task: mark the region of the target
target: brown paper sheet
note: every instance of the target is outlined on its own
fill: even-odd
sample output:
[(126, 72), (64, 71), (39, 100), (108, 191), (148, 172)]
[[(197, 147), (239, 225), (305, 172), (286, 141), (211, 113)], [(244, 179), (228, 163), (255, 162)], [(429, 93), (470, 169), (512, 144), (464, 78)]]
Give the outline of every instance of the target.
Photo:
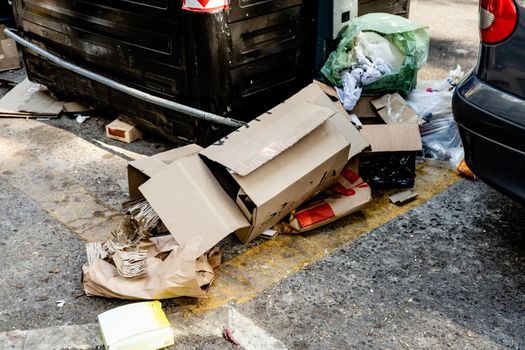
[[(171, 235), (141, 241), (140, 247), (148, 251), (146, 274), (137, 277), (126, 278), (119, 275), (115, 266), (106, 260), (97, 260), (90, 266), (84, 264), (82, 282), (83, 288), (87, 296), (96, 296), (134, 300), (154, 300), (174, 298), (183, 296), (192, 297), (204, 297), (208, 287), (215, 277), (215, 270), (220, 262), (221, 251), (214, 249), (194, 260), (195, 251), (199, 248), (198, 242), (194, 242), (185, 246), (179, 246)], [(162, 259), (167, 254), (166, 259)]]

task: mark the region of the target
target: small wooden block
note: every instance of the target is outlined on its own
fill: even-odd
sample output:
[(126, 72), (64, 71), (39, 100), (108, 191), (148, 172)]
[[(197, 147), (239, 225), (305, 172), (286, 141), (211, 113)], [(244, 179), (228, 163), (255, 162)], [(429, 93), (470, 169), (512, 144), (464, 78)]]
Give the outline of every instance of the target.
[(106, 126), (106, 136), (112, 139), (128, 143), (134, 142), (136, 140), (142, 138), (143, 135), (142, 132), (133, 125), (127, 123), (119, 119), (117, 119), (112, 122)]

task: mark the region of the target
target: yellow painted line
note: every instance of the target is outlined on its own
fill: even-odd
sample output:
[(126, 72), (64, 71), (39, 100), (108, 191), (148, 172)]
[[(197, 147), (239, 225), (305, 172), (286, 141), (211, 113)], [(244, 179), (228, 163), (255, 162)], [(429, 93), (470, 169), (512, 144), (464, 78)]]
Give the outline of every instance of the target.
[(26, 149), (18, 139), (0, 135), (0, 177), (4, 178), (11, 186), (23, 193), (37, 203), (44, 210), (82, 239), (88, 241), (108, 240), (110, 234), (120, 219), (121, 213), (115, 210), (66, 175), (53, 169), (40, 161), (33, 153)]
[(460, 180), (461, 178), (444, 166), (436, 163), (425, 163), (418, 166), (415, 190), (419, 193), (419, 197), (414, 201), (403, 206), (397, 206), (389, 203), (388, 196), (398, 191), (387, 191), (374, 194), (374, 200), (360, 213), (355, 214), (332, 225), (304, 235), (280, 235), (274, 240), (266, 241), (230, 260), (223, 263), (219, 275), (210, 289), (208, 298), (199, 300), (195, 302), (188, 300), (181, 300), (180, 304), (184, 306), (189, 314), (194, 313), (199, 314), (218, 307), (232, 301), (239, 303), (249, 301), (261, 292), (297, 272), (305, 266), (320, 259), (349, 242), (369, 232), (391, 220), (422, 204)]

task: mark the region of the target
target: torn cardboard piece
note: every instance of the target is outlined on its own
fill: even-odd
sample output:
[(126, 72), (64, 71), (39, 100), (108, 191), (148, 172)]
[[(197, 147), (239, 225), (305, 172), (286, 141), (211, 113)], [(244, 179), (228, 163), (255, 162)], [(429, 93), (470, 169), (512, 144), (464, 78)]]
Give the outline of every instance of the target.
[(142, 132), (135, 126), (123, 121), (119, 119), (115, 119), (115, 120), (106, 126), (106, 136), (109, 138), (127, 143), (131, 143), (139, 139), (143, 136)]
[(138, 188), (153, 176), (159, 173), (169, 164), (170, 164), (177, 159), (197, 154), (204, 149), (196, 144), (192, 144), (181, 147), (157, 154), (149, 157), (138, 159), (129, 163), (127, 168), (128, 176), (129, 195), (131, 200), (143, 197)]
[(337, 182), (319, 196), (321, 197), (292, 212), (289, 217), (273, 227), (278, 233), (301, 233), (313, 230), (347, 216), (360, 210), (372, 200), (371, 188), (364, 182), (355, 170), (357, 164), (348, 164), (337, 179)]
[(396, 93), (394, 94), (388, 94), (381, 97), (381, 98), (372, 100), (371, 103), (379, 115), (384, 121), (387, 124), (422, 124), (422, 118), (412, 109), (408, 105), (404, 98), (400, 94)]
[(393, 204), (400, 205), (407, 203), (417, 198), (418, 194), (418, 193), (412, 190), (407, 190), (393, 195), (389, 197), (389, 199)]
[(20, 59), (15, 40), (9, 38), (5, 35), (4, 30), (6, 29), (5, 25), (0, 25), (0, 71), (15, 69), (21, 69)]
[(0, 99), (0, 116), (29, 118), (44, 117), (57, 117), (61, 112), (65, 102), (57, 101), (49, 95), (47, 88), (43, 85), (30, 82), (27, 78), (16, 86)]
[(95, 109), (93, 108), (77, 102), (68, 102), (63, 105), (63, 109), (64, 113), (72, 114), (87, 113), (91, 112)]
[(200, 244), (192, 242), (186, 245), (178, 245), (171, 235), (149, 238), (140, 241), (139, 248), (146, 251), (147, 256), (145, 273), (138, 277), (128, 278), (124, 277), (119, 274), (115, 265), (105, 259), (96, 259), (90, 264), (85, 264), (82, 268), (83, 272), (82, 285), (87, 296), (96, 296), (134, 300), (147, 300), (166, 299), (184, 296), (193, 297), (204, 297), (208, 286), (212, 283), (215, 276), (216, 263), (220, 261), (220, 250), (213, 249), (207, 254), (195, 257)]

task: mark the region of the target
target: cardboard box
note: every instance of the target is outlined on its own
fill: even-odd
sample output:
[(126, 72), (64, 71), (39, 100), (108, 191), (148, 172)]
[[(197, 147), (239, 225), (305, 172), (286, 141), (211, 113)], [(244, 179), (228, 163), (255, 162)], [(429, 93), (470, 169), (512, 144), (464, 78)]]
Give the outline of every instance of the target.
[[(291, 98), (201, 152), (199, 156), (192, 156), (176, 160), (163, 171), (138, 188), (177, 241), (182, 244), (197, 236), (201, 238), (201, 247), (197, 253), (201, 255), (234, 230), (242, 242), (250, 242), (308, 199), (324, 190), (334, 182), (347, 162), (350, 154), (350, 136), (354, 128), (338, 111), (333, 103), (320, 88), (312, 84)], [(316, 99), (331, 107), (327, 108), (315, 103)]]
[(4, 32), (5, 28), (5, 25), (0, 25), (0, 71), (2, 71), (21, 68), (19, 54), (17, 48), (16, 42), (14, 40), (7, 37)]
[(117, 119), (112, 122), (106, 126), (106, 136), (109, 138), (128, 143), (130, 143), (138, 139), (142, 138), (143, 135), (141, 131), (133, 125), (127, 123), (119, 119)]
[(128, 181), (129, 195), (131, 200), (142, 197), (142, 195), (138, 188), (153, 176), (161, 172), (168, 165), (177, 159), (193, 155), (198, 154), (203, 148), (195, 144), (191, 144), (189, 145), (174, 149), (151, 156), (135, 160), (129, 163), (127, 168), (128, 176)]

